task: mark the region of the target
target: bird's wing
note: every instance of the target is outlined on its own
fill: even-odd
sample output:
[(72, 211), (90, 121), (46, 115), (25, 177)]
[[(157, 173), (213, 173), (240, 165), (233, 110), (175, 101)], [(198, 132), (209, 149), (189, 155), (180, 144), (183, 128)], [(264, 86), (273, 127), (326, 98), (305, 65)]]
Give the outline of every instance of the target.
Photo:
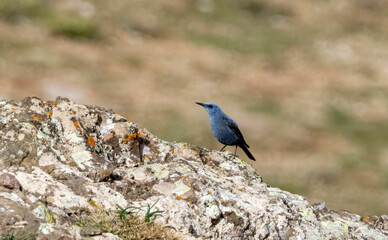
[(249, 147), (244, 138), (240, 130), (239, 129), (237, 124), (232, 120), (228, 118), (223, 117), (223, 118), (227, 124), (230, 129), (236, 134), (241, 142), (249, 148)]

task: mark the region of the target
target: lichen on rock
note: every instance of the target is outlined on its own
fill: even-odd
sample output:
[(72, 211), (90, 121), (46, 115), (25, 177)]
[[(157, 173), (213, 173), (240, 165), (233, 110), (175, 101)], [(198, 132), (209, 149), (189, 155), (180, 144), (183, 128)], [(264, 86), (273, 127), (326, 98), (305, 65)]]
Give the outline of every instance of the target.
[[(323, 203), (314, 205), (309, 204), (303, 197), (268, 186), (250, 164), (225, 152), (213, 151), (183, 143), (172, 143), (161, 140), (136, 124), (113, 112), (99, 107), (82, 105), (60, 97), (53, 101), (45, 101), (29, 96), (20, 103), (0, 100), (0, 236), (12, 235), (17, 236), (30, 235), (34, 237), (82, 239), (79, 227), (68, 216), (76, 215), (92, 209), (96, 206), (113, 210), (117, 207), (153, 205), (164, 213), (158, 221), (168, 226), (172, 226), (187, 239), (388, 239), (388, 215), (366, 218), (344, 211), (337, 212), (327, 209)], [(115, 235), (93, 230), (93, 239), (119, 239)], [(89, 232), (85, 228), (82, 234)]]

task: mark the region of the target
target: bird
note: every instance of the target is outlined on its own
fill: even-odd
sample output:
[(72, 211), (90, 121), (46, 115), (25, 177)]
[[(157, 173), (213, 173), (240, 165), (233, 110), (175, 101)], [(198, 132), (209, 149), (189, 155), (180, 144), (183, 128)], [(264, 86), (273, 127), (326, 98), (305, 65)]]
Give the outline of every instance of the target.
[(196, 102), (195, 103), (205, 108), (209, 115), (211, 125), (213, 134), (220, 143), (225, 144), (220, 151), (224, 150), (226, 146), (236, 146), (235, 153), (236, 157), (237, 147), (240, 147), (251, 160), (255, 161), (255, 159), (248, 149), (249, 147), (244, 138), (238, 127), (237, 123), (224, 113), (218, 105), (210, 102), (206, 103)]

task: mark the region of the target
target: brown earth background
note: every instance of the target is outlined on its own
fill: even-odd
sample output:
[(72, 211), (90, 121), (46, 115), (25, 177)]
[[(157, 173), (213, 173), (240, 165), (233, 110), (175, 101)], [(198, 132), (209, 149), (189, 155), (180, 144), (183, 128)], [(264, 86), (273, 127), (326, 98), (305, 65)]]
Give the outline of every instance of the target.
[[(0, 98), (19, 100), (27, 96), (37, 96), (46, 100), (53, 100), (59, 95), (80, 103), (98, 105), (109, 108), (146, 128), (159, 137), (169, 141), (187, 142), (211, 149), (219, 149), (223, 146), (212, 136), (207, 113), (194, 101), (215, 102), (238, 123), (257, 160), (253, 164), (266, 183), (304, 196), (311, 202), (326, 201), (328, 208), (349, 210), (363, 215), (388, 214), (388, 204), (388, 2), (383, 0), (318, 1), (254, 0), (160, 0), (97, 0), (93, 1), (69, 0), (0, 0)], [(247, 157), (239, 150), (240, 157), (248, 161)]]

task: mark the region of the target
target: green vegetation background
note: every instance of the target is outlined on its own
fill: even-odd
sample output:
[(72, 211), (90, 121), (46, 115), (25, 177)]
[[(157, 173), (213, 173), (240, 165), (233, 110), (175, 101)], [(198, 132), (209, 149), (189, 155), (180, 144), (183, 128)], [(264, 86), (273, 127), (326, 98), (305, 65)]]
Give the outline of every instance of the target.
[[(26, 96), (38, 96), (44, 99), (52, 99), (60, 95), (82, 103), (106, 106), (147, 128), (159, 137), (171, 141), (183, 141), (217, 150), (222, 146), (212, 137), (206, 112), (193, 101), (210, 101), (218, 103), (239, 124), (257, 160), (253, 165), (269, 184), (304, 196), (311, 202), (325, 201), (329, 208), (350, 210), (363, 215), (387, 214), (388, 200), (388, 57), (387, 2), (383, 0), (328, 1), (212, 0), (167, 0), (163, 1), (141, 0), (124, 1), (114, 0), (56, 0), (0, 0), (0, 98), (20, 100)], [(240, 150), (241, 157), (249, 161)]]

